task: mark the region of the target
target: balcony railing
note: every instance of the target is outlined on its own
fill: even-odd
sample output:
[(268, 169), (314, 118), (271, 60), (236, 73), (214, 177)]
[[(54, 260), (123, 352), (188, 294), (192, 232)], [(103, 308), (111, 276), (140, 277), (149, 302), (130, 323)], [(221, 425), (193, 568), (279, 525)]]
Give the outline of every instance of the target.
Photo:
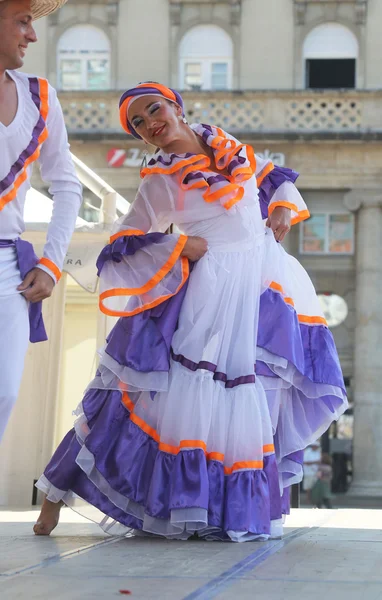
[[(283, 133), (300, 132), (336, 132), (341, 133), (382, 131), (382, 91), (317, 91), (305, 90), (301, 91), (202, 92), (185, 92), (183, 96), (185, 101), (187, 117), (190, 122), (203, 122), (220, 126), (232, 132), (260, 133), (275, 132)], [(108, 92), (61, 92), (60, 97), (68, 129), (71, 134), (87, 135), (92, 133), (115, 134), (121, 132), (118, 113), (119, 91)]]

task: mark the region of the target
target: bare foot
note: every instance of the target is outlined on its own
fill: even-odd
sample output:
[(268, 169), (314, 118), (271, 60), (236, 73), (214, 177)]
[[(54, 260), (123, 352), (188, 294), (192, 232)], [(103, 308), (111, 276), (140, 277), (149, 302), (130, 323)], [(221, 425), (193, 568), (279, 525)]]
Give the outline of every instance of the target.
[(50, 501), (45, 498), (42, 507), (41, 512), (37, 521), (33, 529), (35, 535), (40, 536), (49, 536), (51, 532), (55, 529), (59, 521), (59, 517), (61, 508), (64, 504), (63, 502), (55, 503)]

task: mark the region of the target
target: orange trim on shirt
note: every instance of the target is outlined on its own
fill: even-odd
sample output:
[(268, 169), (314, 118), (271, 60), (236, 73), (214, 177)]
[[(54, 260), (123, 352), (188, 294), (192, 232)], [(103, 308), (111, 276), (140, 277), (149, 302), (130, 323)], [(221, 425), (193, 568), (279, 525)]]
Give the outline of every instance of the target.
[[(0, 211), (10, 202), (16, 198), (18, 190), (28, 177), (27, 170), (28, 166), (39, 158), (41, 150), (41, 145), (44, 143), (48, 136), (48, 131), (46, 125), (45, 126), (38, 139), (38, 146), (33, 154), (26, 159), (24, 165), (15, 180), (10, 191), (0, 199)], [(43, 79), (39, 79), (39, 93), (41, 102), (40, 109), (40, 114), (46, 123), (46, 121), (49, 109), (49, 93), (48, 82)]]
[(181, 257), (182, 273), (182, 280), (178, 287), (174, 293), (159, 297), (155, 300), (135, 309), (131, 311), (118, 311), (107, 308), (103, 302), (105, 299), (116, 296), (128, 296), (132, 295), (127, 289), (119, 288), (106, 291), (101, 294), (100, 293), (99, 304), (100, 311), (109, 316), (122, 317), (130, 317), (155, 307), (159, 305), (178, 293), (189, 277), (189, 263), (186, 257)]
[(253, 147), (248, 145), (244, 145), (247, 151), (247, 157), (250, 163), (250, 167), (239, 167), (234, 170), (234, 176), (235, 178), (243, 174), (243, 182), (251, 178), (255, 172), (257, 164), (256, 157)]
[(40, 264), (48, 268), (54, 275), (58, 283), (62, 275), (62, 273), (58, 268), (54, 262), (47, 258), (44, 257), (39, 260), (38, 264)]
[[(228, 183), (220, 188), (214, 192), (210, 192), (210, 187), (203, 195), (204, 200), (208, 203), (211, 203), (216, 201), (230, 193), (235, 192), (238, 188), (237, 184)], [(243, 190), (244, 194), (244, 188), (240, 188)]]
[[(310, 316), (297, 314), (298, 320), (302, 323), (315, 325), (320, 324), (327, 326), (327, 322), (324, 317), (316, 316)], [(292, 298), (286, 296), (282, 286), (279, 283), (272, 281), (269, 286), (269, 288), (281, 294), (285, 302), (294, 308), (295, 304)]]
[(269, 217), (272, 214), (276, 207), (282, 207), (287, 208), (296, 213), (299, 213), (297, 205), (294, 204), (286, 201), (276, 201), (269, 206), (268, 213)]
[[(160, 167), (154, 167), (142, 169), (141, 174), (142, 179), (147, 175), (154, 174), (165, 174), (169, 175), (173, 174), (181, 169), (181, 168), (189, 166), (194, 165), (194, 168), (189, 170), (187, 174), (191, 172), (202, 170), (204, 168), (210, 166), (210, 159), (206, 155), (201, 154), (193, 156), (187, 159), (182, 160), (167, 169)], [(194, 164), (196, 163), (202, 163), (200, 164)]]
[(296, 217), (292, 219), (291, 224), (294, 225), (300, 222), (309, 218), (310, 217), (310, 213), (309, 210), (302, 210), (304, 211), (300, 211)]
[(48, 115), (49, 109), (49, 85), (47, 80), (39, 78), (39, 94), (41, 102), (40, 109), (40, 113), (46, 123)]
[(256, 159), (254, 151), (251, 146), (244, 144), (236, 144), (235, 140), (230, 140), (220, 128), (216, 127), (217, 135), (211, 134), (214, 138), (211, 142), (211, 147), (216, 150), (216, 155), (214, 158), (217, 170), (220, 171), (227, 167), (228, 164), (242, 148), (246, 148), (249, 165), (244, 167), (240, 166), (236, 168), (231, 176), (225, 176), (229, 183), (225, 183), (216, 191), (211, 193), (210, 186), (204, 178), (190, 183), (183, 183), (187, 176), (191, 173), (207, 171), (216, 174), (216, 172), (210, 169), (211, 163), (210, 159), (204, 155), (197, 155), (181, 160), (168, 168), (159, 166), (147, 167), (140, 172), (142, 178), (150, 174), (156, 174), (171, 175), (185, 168), (184, 174), (182, 173), (180, 185), (182, 189), (187, 190), (199, 189), (209, 187), (203, 197), (206, 202), (213, 202), (222, 198), (226, 195), (236, 192), (233, 198), (224, 203), (223, 207), (228, 210), (235, 204), (243, 198), (244, 190), (240, 184), (252, 177), (256, 169)]
[(111, 236), (109, 242), (110, 244), (121, 237), (127, 236), (138, 235), (145, 235), (144, 231), (139, 230), (135, 230), (131, 229), (133, 230), (122, 230)]
[(259, 189), (261, 185), (267, 175), (275, 169), (274, 163), (270, 162), (263, 169), (259, 174), (257, 177), (257, 186)]
[(188, 237), (182, 234), (181, 233), (172, 253), (167, 261), (146, 284), (138, 288), (114, 288), (105, 293), (109, 295), (105, 297), (118, 296), (122, 296), (126, 295), (130, 296), (135, 295), (140, 295), (148, 292), (156, 286), (172, 269), (180, 256), (187, 241)]
[(297, 215), (291, 219), (291, 224), (292, 226), (300, 222), (309, 218), (310, 214), (309, 210), (305, 209), (306, 210), (299, 211), (297, 205), (286, 201), (276, 201), (269, 206), (268, 212), (269, 216), (273, 213), (274, 209), (279, 206), (283, 207), (288, 208), (295, 213), (297, 213)]
[[(161, 441), (159, 434), (153, 427), (149, 425), (140, 417), (134, 413), (135, 405), (131, 400), (127, 391), (122, 391), (122, 403), (130, 413), (130, 420), (157, 443), (160, 451), (177, 456), (183, 449), (202, 449), (208, 461), (212, 460), (224, 463), (225, 454), (216, 452), (207, 453), (207, 444), (201, 440), (181, 440), (178, 446), (167, 444)], [(229, 475), (238, 470), (251, 469), (263, 469), (263, 460), (259, 461), (249, 461), (237, 462), (229, 467), (224, 467), (225, 474)], [(275, 453), (275, 449), (273, 444), (263, 445), (263, 454)]]
[(224, 203), (223, 207), (228, 210), (229, 209), (242, 199), (244, 194), (244, 188), (239, 186), (237, 194), (231, 199), (225, 203)]

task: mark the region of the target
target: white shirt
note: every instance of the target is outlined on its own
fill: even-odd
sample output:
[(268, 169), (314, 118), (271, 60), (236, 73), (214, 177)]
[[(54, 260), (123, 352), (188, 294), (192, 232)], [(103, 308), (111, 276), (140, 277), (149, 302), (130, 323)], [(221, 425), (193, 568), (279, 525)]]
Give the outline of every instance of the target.
[[(76, 175), (74, 165), (70, 154), (68, 140), (63, 116), (56, 92), (45, 80), (41, 80), (17, 71), (8, 71), (8, 75), (12, 78), (17, 87), (18, 103), (17, 113), (12, 123), (7, 127), (0, 123), (0, 147), (1, 151), (0, 170), (0, 239), (12, 240), (17, 238), (25, 231), (24, 210), (26, 193), (31, 186), (30, 182), (34, 161), (39, 160), (43, 180), (50, 183), (49, 191), (53, 198), (53, 214), (48, 228), (46, 244), (44, 248), (42, 264), (37, 265), (51, 275), (56, 282), (60, 274), (82, 200), (82, 187)], [(33, 91), (37, 90), (39, 94), (32, 97), (30, 85), (31, 77), (33, 82)], [(46, 120), (47, 138), (44, 126), (44, 111), (47, 107), (48, 113)], [(40, 108), (36, 107), (40, 97)]]
[(305, 476), (311, 476), (316, 475), (319, 469), (319, 464), (305, 464), (307, 463), (311, 463), (315, 462), (319, 463), (321, 460), (321, 447), (316, 447), (308, 446), (304, 452), (304, 463), (303, 470)]

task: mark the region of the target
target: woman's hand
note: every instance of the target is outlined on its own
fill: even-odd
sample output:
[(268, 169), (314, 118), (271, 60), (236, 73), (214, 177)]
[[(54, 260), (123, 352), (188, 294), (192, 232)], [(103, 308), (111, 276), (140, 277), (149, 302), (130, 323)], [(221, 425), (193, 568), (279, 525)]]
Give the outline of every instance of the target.
[(200, 237), (194, 236), (190, 236), (187, 241), (180, 256), (186, 256), (191, 262), (195, 262), (204, 256), (208, 249), (208, 245), (206, 240)]
[(279, 206), (275, 208), (270, 216), (267, 221), (266, 226), (272, 229), (275, 237), (276, 241), (282, 242), (286, 235), (291, 229), (291, 210), (288, 208)]

